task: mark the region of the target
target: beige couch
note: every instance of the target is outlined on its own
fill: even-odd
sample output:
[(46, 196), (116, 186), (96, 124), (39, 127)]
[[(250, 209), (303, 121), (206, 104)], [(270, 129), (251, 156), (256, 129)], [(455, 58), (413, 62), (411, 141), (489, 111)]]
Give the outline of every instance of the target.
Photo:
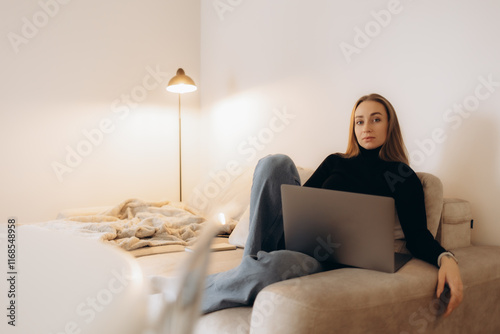
[[(397, 272), (390, 274), (368, 270), (348, 268), (325, 272), (272, 284), (260, 292), (253, 307), (242, 307), (223, 310), (202, 316), (197, 326), (196, 334), (263, 333), (271, 334), (316, 333), (468, 333), (500, 333), (500, 247), (490, 246), (473, 246), (470, 242), (471, 221), (472, 217), (469, 203), (459, 199), (443, 199), (443, 188), (439, 179), (431, 174), (417, 173), (424, 187), (425, 199), (429, 230), (445, 248), (453, 251), (458, 259), (464, 285), (464, 301), (447, 319), (441, 316), (444, 306), (435, 295), (438, 268), (418, 259), (413, 259)], [(234, 186), (222, 197), (228, 198), (231, 205), (217, 204), (241, 217), (230, 239), (235, 244), (244, 245), (247, 232), (249, 194), (251, 177), (250, 173), (233, 181)], [(187, 257), (186, 251), (139, 257), (138, 261), (146, 275), (169, 276)], [(231, 269), (239, 264), (243, 253), (243, 248), (229, 251), (212, 252), (208, 269), (209, 274)], [(299, 169), (302, 180), (306, 180), (311, 171)], [(404, 242), (394, 244), (397, 250), (405, 251)], [(227, 238), (218, 238), (216, 242), (227, 242)]]
[[(395, 333), (500, 333), (500, 247), (470, 245), (470, 233), (472, 216), (469, 203), (459, 199), (443, 199), (443, 189), (440, 180), (431, 174), (417, 173), (424, 187), (429, 230), (445, 248), (453, 251), (458, 259), (464, 285), (464, 301), (447, 319), (440, 316), (445, 306), (435, 296), (438, 268), (414, 258), (396, 273), (390, 274), (368, 270), (348, 268), (325, 272), (273, 284), (260, 291), (253, 307), (242, 307), (223, 310), (202, 316), (198, 324), (197, 333), (209, 334), (240, 333)], [(243, 252), (240, 248), (236, 250), (213, 253), (208, 273), (227, 270), (238, 265)], [(173, 265), (182, 254), (171, 253), (166, 255)], [(404, 243), (396, 243), (394, 247), (405, 252)]]
[[(417, 173), (424, 187), (428, 227), (430, 231), (445, 248), (453, 251), (458, 259), (464, 285), (464, 300), (448, 319), (441, 316), (444, 306), (435, 295), (438, 268), (418, 259), (413, 259), (397, 272), (392, 274), (360, 269), (344, 268), (280, 282), (268, 286), (259, 293), (253, 307), (242, 307), (223, 310), (202, 316), (197, 325), (196, 334), (223, 334), (266, 333), (270, 334), (335, 333), (468, 333), (500, 333), (500, 246), (473, 246), (470, 242), (470, 235), (472, 214), (469, 203), (463, 200), (443, 198), (443, 187), (439, 179), (431, 174)], [(208, 210), (214, 212), (222, 211), (239, 222), (229, 239), (231, 243), (244, 246), (248, 230), (249, 196), (253, 168), (234, 180), (217, 201), (212, 201)], [(170, 245), (132, 251), (145, 276), (173, 277), (178, 268), (185, 265), (189, 255), (182, 246)], [(244, 251), (241, 247), (234, 250), (214, 252), (210, 255), (208, 274), (229, 270), (240, 263)], [(66, 210), (60, 213), (59, 218), (95, 214), (108, 207)], [(306, 180), (312, 171), (298, 168), (301, 179)], [(407, 251), (403, 242), (396, 242), (395, 250)], [(228, 238), (217, 238), (215, 242), (228, 242)]]

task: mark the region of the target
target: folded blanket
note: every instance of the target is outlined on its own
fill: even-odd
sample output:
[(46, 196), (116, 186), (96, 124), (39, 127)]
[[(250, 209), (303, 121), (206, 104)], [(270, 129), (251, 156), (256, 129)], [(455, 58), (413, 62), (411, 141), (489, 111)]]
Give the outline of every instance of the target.
[(174, 245), (191, 245), (204, 225), (205, 219), (199, 215), (194, 210), (182, 203), (166, 201), (162, 202), (145, 202), (138, 199), (129, 199), (110, 209), (96, 215), (84, 216), (76, 216), (36, 224), (39, 226), (50, 229), (55, 229), (85, 237), (115, 244), (126, 250), (132, 250), (147, 246)]

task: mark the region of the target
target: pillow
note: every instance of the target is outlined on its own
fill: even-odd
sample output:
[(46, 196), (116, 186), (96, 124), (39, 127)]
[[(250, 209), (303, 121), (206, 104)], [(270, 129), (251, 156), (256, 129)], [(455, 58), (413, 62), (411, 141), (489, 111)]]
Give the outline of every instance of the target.
[(249, 219), (250, 205), (248, 205), (246, 209), (230, 235), (228, 241), (231, 244), (244, 249), (249, 232)]
[(301, 181), (301, 185), (303, 185), (310, 177), (313, 174), (314, 170), (312, 169), (307, 168), (297, 167), (299, 175)]
[[(430, 231), (434, 238), (436, 238), (441, 218), (443, 206), (443, 186), (439, 178), (431, 174), (422, 172), (415, 173), (423, 185), (425, 207), (426, 211), (427, 225), (428, 230)], [(406, 241), (404, 240), (395, 240), (394, 248), (395, 252), (410, 254), (406, 247)]]
[[(244, 248), (248, 236), (249, 230), (249, 219), (250, 205), (248, 205), (245, 210), (231, 234), (229, 238), (228, 242), (238, 247)], [(298, 167), (299, 176), (301, 180), (302, 185), (312, 174), (315, 170)]]
[(427, 219), (427, 226), (434, 238), (436, 238), (441, 216), (443, 205), (443, 186), (439, 178), (429, 173), (418, 172), (416, 173), (420, 180), (422, 184), (424, 192), (424, 197)]
[(223, 187), (220, 185), (214, 186), (215, 189), (214, 194), (205, 194), (205, 188), (211, 183), (214, 185), (217, 183), (214, 175), (217, 173), (212, 174), (211, 179), (205, 183), (205, 185), (198, 189), (198, 196), (204, 200), (197, 200), (191, 197), (190, 205), (199, 211), (202, 215), (208, 219), (212, 219), (217, 220), (219, 213), (225, 213), (226, 221), (233, 220), (238, 221), (245, 210), (249, 203), (253, 172), (254, 167), (250, 166), (240, 166), (241, 170), (240, 174), (231, 176), (228, 184)]

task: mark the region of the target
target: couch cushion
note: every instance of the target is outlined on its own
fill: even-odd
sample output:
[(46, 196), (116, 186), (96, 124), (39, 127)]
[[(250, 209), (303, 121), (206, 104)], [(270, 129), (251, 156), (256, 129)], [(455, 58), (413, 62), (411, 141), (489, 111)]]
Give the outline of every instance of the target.
[(252, 313), (252, 307), (238, 307), (236, 308), (231, 308), (207, 314), (201, 317), (196, 326), (194, 334), (246, 334), (250, 332), (250, 320)]
[(441, 223), (437, 238), (443, 247), (449, 249), (470, 246), (471, 230), (471, 224), (472, 216), (470, 204), (469, 202), (459, 199), (448, 198), (444, 200), (443, 209), (441, 217)]
[[(417, 175), (422, 183), (424, 191), (427, 220), (427, 225), (429, 230), (434, 237), (436, 237), (441, 217), (443, 205), (443, 187), (440, 179), (433, 175), (428, 173), (418, 172)], [(244, 247), (249, 231), (249, 203), (235, 228), (231, 234), (229, 240), (230, 243), (239, 247)], [(302, 185), (312, 174), (314, 170), (298, 167), (299, 176), (300, 176)], [(397, 247), (397, 251), (407, 253), (404, 243), (400, 242), (394, 247)]]
[(441, 317), (444, 307), (435, 296), (438, 268), (414, 258), (396, 273), (390, 274), (367, 270), (350, 268), (330, 271), (280, 282), (267, 287), (260, 292), (254, 304), (254, 312), (258, 310), (267, 316), (259, 318), (254, 328), (252, 316), (252, 333), (325, 333), (329, 332), (370, 333), (411, 333), (415, 332), (436, 333), (497, 333), (500, 328), (500, 319), (493, 319), (490, 315), (500, 313), (500, 304), (496, 299), (500, 292), (500, 247), (490, 247), (482, 246), (457, 249), (455, 253), (459, 260), (464, 286), (464, 301), (448, 318)]

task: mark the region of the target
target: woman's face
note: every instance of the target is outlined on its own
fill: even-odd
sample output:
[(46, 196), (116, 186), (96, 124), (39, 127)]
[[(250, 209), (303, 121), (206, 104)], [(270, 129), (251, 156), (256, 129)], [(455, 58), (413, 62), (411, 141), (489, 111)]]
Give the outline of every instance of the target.
[(388, 121), (388, 116), (384, 106), (380, 103), (375, 101), (365, 101), (359, 104), (355, 112), (355, 134), (359, 145), (368, 150), (377, 148), (381, 146), (385, 143), (387, 137)]

